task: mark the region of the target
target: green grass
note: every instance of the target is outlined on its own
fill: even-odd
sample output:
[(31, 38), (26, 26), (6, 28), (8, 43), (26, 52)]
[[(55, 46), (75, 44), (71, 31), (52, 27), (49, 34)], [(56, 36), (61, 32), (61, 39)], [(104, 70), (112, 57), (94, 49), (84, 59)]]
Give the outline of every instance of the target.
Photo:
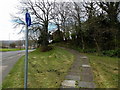
[(98, 88), (117, 88), (118, 86), (118, 62), (119, 58), (115, 58), (104, 56), (98, 56), (90, 54), (84, 54), (89, 57), (91, 66), (92, 66), (93, 71), (95, 80), (96, 83)]
[[(74, 57), (72, 54), (67, 51), (60, 48), (55, 47), (53, 50), (46, 52), (39, 52), (39, 49), (30, 53), (29, 56), (29, 61), (28, 82), (28, 88), (59, 88), (61, 83), (64, 79), (64, 77), (67, 73), (69, 68), (70, 68), (72, 63), (73, 63)], [(3, 85), (3, 88), (23, 88), (24, 86), (24, 72), (23, 74), (24, 66), (24, 56), (20, 58), (20, 59), (15, 65), (11, 71), (5, 79), (2, 85)]]
[[(120, 58), (114, 57), (102, 56), (98, 56), (98, 54), (96, 53), (91, 53), (87, 54), (89, 53), (83, 53), (83, 52), (81, 53), (89, 57), (91, 66), (92, 66), (92, 69), (94, 74), (95, 82), (97, 86), (97, 88), (118, 88), (119, 84), (118, 86), (118, 81), (120, 84), (120, 75), (118, 73), (118, 69), (119, 71), (118, 66), (119, 61), (120, 63)], [(76, 46), (71, 45), (70, 43), (64, 44), (64, 42), (62, 43), (56, 43), (55, 45), (61, 46), (77, 50), (77, 51), (81, 52), (81, 49), (76, 47)]]
[(0, 49), (0, 51), (4, 52), (11, 51), (15, 51), (22, 50), (26, 50), (24, 49), (15, 49), (17, 48), (9, 49), (2, 49), (4, 48)]
[[(91, 53), (87, 54), (89, 53), (83, 53), (83, 52), (81, 53), (89, 57), (91, 66), (92, 66), (92, 69), (94, 74), (95, 82), (97, 86), (97, 88), (118, 88), (120, 81), (119, 82), (120, 78), (120, 74), (118, 74), (118, 69), (119, 71), (118, 65), (120, 61), (120, 58), (114, 57), (102, 56), (98, 56), (98, 53)], [(72, 45), (72, 47), (70, 43), (65, 44), (64, 42), (62, 43), (56, 43), (55, 45), (61, 46), (77, 50), (77, 51), (81, 52), (81, 50), (78, 46), (78, 49), (77, 47)]]

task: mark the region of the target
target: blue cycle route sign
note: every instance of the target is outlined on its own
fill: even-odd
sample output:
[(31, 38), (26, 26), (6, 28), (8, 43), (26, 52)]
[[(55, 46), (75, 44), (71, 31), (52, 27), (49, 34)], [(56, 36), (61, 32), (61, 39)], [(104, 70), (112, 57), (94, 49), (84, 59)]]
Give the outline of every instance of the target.
[(27, 26), (30, 26), (31, 24), (31, 18), (29, 13), (26, 13), (25, 17)]

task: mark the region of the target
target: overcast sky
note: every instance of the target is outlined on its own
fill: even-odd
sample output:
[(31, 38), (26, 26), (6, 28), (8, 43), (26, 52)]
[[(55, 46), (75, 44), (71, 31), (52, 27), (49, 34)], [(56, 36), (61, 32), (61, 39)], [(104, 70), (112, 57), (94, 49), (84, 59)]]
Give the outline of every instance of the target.
[(17, 40), (23, 37), (21, 36), (23, 35), (19, 35), (16, 33), (20, 31), (17, 31), (20, 29), (17, 30), (13, 29), (13, 23), (11, 22), (11, 18), (10, 14), (13, 14), (17, 12), (17, 9), (15, 8), (18, 4), (18, 0), (1, 0), (0, 5), (0, 22), (1, 20), (0, 25), (0, 40), (10, 40), (8, 39), (13, 40)]
[(19, 34), (18, 36), (18, 32), (20, 31), (19, 27), (18, 29), (14, 29), (13, 27), (13, 23), (11, 22), (11, 18), (10, 14), (11, 14), (15, 15), (13, 14), (17, 13), (17, 9), (16, 8), (18, 4), (19, 6), (19, 1), (21, 0), (1, 0), (0, 5), (0, 22), (1, 20), (0, 25), (0, 40), (10, 40), (8, 39), (13, 40), (18, 40), (22, 38), (23, 37), (25, 36), (23, 34)]
[[(11, 18), (10, 14), (11, 14), (15, 15), (13, 14), (17, 13), (17, 9), (16, 8), (18, 4), (19, 6), (19, 1), (21, 0), (1, 0), (0, 3), (0, 22), (1, 20), (0, 25), (0, 40), (10, 40), (8, 39), (13, 40), (18, 40), (22, 38), (23, 37), (25, 36), (23, 34), (19, 34), (18, 36), (18, 32), (20, 31), (19, 27), (18, 29), (13, 29), (13, 23), (11, 22)], [(72, 1), (70, 0), (59, 0), (62, 1)], [(83, 1), (81, 0), (74, 0), (77, 1)]]

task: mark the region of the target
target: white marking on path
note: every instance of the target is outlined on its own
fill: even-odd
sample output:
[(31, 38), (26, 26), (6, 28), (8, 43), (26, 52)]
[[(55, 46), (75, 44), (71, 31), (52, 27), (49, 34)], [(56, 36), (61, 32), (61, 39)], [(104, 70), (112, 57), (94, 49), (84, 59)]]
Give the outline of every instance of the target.
[(85, 56), (80, 57), (83, 59), (87, 59), (87, 57)]
[(91, 66), (89, 65), (82, 65), (82, 67), (90, 68), (89, 67)]
[(65, 87), (75, 87), (76, 85), (75, 86), (76, 81), (74, 80), (65, 80), (62, 82), (62, 86)]

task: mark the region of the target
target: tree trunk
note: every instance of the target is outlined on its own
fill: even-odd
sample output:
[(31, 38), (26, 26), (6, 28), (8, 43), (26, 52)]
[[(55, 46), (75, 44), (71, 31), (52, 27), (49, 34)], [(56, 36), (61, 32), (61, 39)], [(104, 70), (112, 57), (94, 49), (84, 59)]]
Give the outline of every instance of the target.
[(82, 48), (84, 51), (85, 47), (83, 36), (81, 36), (82, 42)]
[(44, 28), (43, 33), (43, 38), (42, 45), (43, 47), (47, 47), (48, 45), (48, 22), (46, 20), (43, 30)]
[(97, 41), (95, 37), (94, 38), (95, 44), (97, 48), (98, 53), (100, 53), (100, 48)]

